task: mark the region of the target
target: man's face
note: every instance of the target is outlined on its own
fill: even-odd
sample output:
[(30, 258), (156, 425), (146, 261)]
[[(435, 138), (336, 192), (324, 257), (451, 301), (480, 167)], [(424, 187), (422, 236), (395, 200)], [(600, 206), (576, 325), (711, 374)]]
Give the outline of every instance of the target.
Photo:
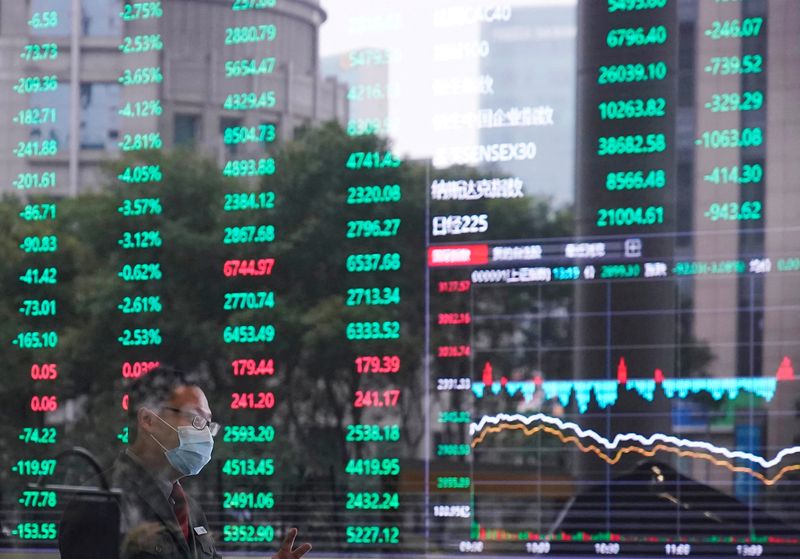
[[(210, 422), (213, 417), (206, 397), (203, 391), (197, 386), (184, 385), (175, 389), (170, 399), (161, 410), (161, 418), (176, 428), (182, 426), (192, 426), (193, 417), (198, 415)], [(163, 427), (172, 435), (168, 440), (174, 444), (169, 445), (162, 443), (169, 448), (173, 448), (179, 445), (178, 433), (162, 423)]]
[[(205, 394), (199, 387), (190, 385), (183, 385), (174, 390), (169, 400), (163, 403), (160, 409), (155, 409), (140, 419), (140, 427), (158, 440), (167, 450), (179, 446), (179, 437), (175, 429), (182, 426), (192, 427), (193, 416), (199, 416), (210, 422), (213, 417)], [(149, 437), (146, 437), (154, 445), (158, 444)], [(157, 413), (163, 421), (152, 415)]]

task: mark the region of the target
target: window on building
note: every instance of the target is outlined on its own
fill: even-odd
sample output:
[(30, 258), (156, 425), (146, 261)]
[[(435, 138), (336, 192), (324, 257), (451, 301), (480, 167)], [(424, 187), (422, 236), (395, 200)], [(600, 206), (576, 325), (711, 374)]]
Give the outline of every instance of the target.
[(198, 138), (199, 132), (200, 119), (199, 115), (189, 114), (183, 114), (179, 113), (174, 116), (174, 146), (192, 146), (196, 144)]
[[(118, 147), (120, 124), (120, 86), (116, 84), (102, 83), (82, 83), (79, 90), (80, 102), (80, 123), (79, 136), (81, 149), (116, 151)], [(53, 96), (47, 93), (33, 93), (30, 106), (40, 108), (45, 107), (57, 116), (31, 128), (30, 135), (32, 139), (46, 139), (55, 140), (62, 146), (67, 146), (70, 141), (70, 95)], [(66, 91), (70, 90), (70, 82), (63, 82), (58, 86)]]
[(114, 150), (119, 137), (119, 118), (120, 86), (116, 84), (100, 83), (82, 83), (80, 87), (80, 141), (82, 149), (99, 149)]
[(81, 0), (81, 33), (83, 36), (106, 37), (112, 37), (121, 36), (122, 30), (122, 20), (119, 15), (122, 11), (122, 0)]

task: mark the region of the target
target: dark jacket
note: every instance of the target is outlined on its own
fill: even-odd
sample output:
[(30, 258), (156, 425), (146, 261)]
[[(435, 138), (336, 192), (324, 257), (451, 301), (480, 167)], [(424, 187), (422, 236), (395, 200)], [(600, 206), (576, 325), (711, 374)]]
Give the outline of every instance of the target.
[[(185, 539), (168, 498), (152, 476), (132, 458), (123, 453), (116, 461), (111, 471), (111, 488), (120, 490), (120, 496), (112, 500), (111, 510), (79, 495), (74, 498), (64, 511), (59, 532), (59, 547), (62, 559), (211, 559), (222, 559), (216, 552), (205, 515), (195, 501), (189, 497), (189, 543)], [(107, 533), (110, 524), (119, 525), (119, 538)], [(109, 548), (118, 547), (119, 553), (114, 557), (109, 557)], [(119, 516), (118, 523), (114, 517)]]

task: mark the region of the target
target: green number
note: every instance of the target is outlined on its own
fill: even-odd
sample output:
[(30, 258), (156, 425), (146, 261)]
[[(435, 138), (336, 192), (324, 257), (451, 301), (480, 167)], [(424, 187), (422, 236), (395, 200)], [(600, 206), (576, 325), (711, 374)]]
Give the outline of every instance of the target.
[(762, 219), (762, 203), (759, 201), (746, 201), (742, 202), (732, 202), (712, 203), (703, 215), (713, 222), (718, 221), (754, 221)]
[(274, 159), (270, 158), (268, 159), (261, 159), (257, 160), (253, 159), (231, 160), (226, 163), (223, 169), (223, 176), (232, 177), (264, 176), (272, 175), (276, 172), (276, 167)]
[(437, 489), (468, 489), (471, 485), (471, 479), (468, 477), (437, 477)]
[(355, 170), (366, 169), (397, 168), (403, 163), (400, 159), (390, 152), (352, 152), (348, 157), (346, 164), (346, 168)]
[(666, 116), (666, 99), (660, 98), (637, 99), (613, 101), (602, 102), (597, 106), (602, 120), (616, 120), (661, 117)]
[(223, 502), (222, 507), (225, 509), (273, 509), (275, 502), (274, 497), (272, 492), (223, 492)]
[(45, 203), (41, 204), (27, 204), (18, 215), (24, 220), (29, 221), (43, 221), (56, 219), (57, 209), (57, 204), (53, 203)]
[(614, 227), (639, 225), (650, 226), (664, 223), (664, 210), (663, 206), (650, 206), (648, 207), (631, 207), (600, 209), (597, 211), (598, 217), (596, 223), (597, 227)]
[(612, 48), (645, 46), (650, 45), (660, 45), (665, 43), (669, 35), (665, 26), (660, 25), (652, 27), (646, 29), (642, 27), (632, 28), (619, 28), (611, 29), (607, 35), (607, 45)]
[(659, 133), (643, 135), (639, 134), (635, 135), (608, 137), (598, 137), (598, 143), (597, 154), (601, 156), (631, 155), (657, 153), (664, 152), (667, 146), (666, 135)]
[(15, 528), (11, 531), (11, 535), (23, 540), (49, 540), (54, 541), (57, 537), (57, 528), (55, 523), (34, 523), (23, 523), (17, 524)]
[(256, 426), (252, 425), (225, 425), (224, 430), (223, 441), (231, 443), (268, 443), (274, 441), (275, 437), (275, 427), (268, 425), (260, 425)]
[(639, 11), (659, 9), (664, 8), (667, 4), (668, 0), (608, 0), (608, 12), (612, 13), (620, 11)]
[(233, 4), (231, 8), (234, 11), (242, 11), (266, 9), (272, 8), (276, 6), (276, 0), (233, 0)]
[(662, 169), (656, 169), (648, 171), (639, 170), (633, 171), (610, 172), (606, 178), (606, 188), (611, 191), (620, 190), (645, 189), (654, 188), (663, 188), (666, 184), (666, 172)]
[(223, 474), (229, 476), (272, 476), (275, 472), (275, 468), (273, 459), (265, 459), (227, 459), (224, 463), (222, 469)]
[(399, 458), (374, 458), (370, 459), (350, 459), (346, 465), (345, 472), (350, 475), (357, 476), (394, 476), (399, 475), (401, 469)]
[(163, 15), (163, 9), (160, 1), (145, 1), (125, 4), (120, 16), (124, 21), (130, 21), (152, 19), (161, 18)]
[(761, 128), (757, 127), (756, 128), (732, 129), (728, 129), (704, 131), (699, 138), (695, 141), (695, 145), (709, 149), (744, 148), (761, 146), (763, 142), (763, 133)]
[(55, 11), (34, 12), (27, 23), (33, 29), (44, 29), (56, 27), (58, 26), (59, 20), (58, 13)]
[(466, 444), (438, 444), (437, 447), (437, 456), (466, 456), (470, 454), (470, 445)]
[(250, 325), (241, 325), (239, 326), (226, 326), (223, 331), (223, 341), (227, 344), (239, 344), (262, 343), (272, 342), (275, 338), (276, 333), (274, 325), (262, 325), (258, 326)]
[(238, 524), (234, 525), (223, 525), (223, 541), (228, 542), (253, 543), (268, 543), (273, 541), (275, 535), (274, 528), (270, 525), (265, 525), (261, 524), (255, 525), (247, 525)]
[(761, 182), (764, 175), (763, 167), (759, 164), (746, 164), (741, 166), (721, 167), (723, 166), (714, 167), (709, 173), (704, 176), (704, 180), (713, 184), (756, 184)]
[(763, 18), (759, 17), (754, 17), (742, 19), (716, 20), (712, 22), (711, 26), (705, 30), (704, 34), (713, 40), (718, 40), (732, 38), (746, 38), (759, 36), (763, 25)]
[(277, 36), (277, 27), (273, 24), (256, 25), (233, 27), (229, 27), (225, 29), (225, 45), (234, 45), (250, 43), (255, 43), (267, 41), (274, 41)]
[(163, 177), (160, 165), (142, 165), (140, 166), (132, 166), (126, 167), (123, 171), (117, 178), (123, 182), (133, 184), (141, 184), (161, 181)]
[(358, 186), (348, 187), (347, 204), (351, 205), (362, 204), (370, 204), (393, 203), (399, 202), (402, 197), (402, 190), (400, 185), (373, 186)]
[(346, 543), (371, 545), (378, 544), (400, 544), (400, 528), (396, 526), (353, 526), (351, 525), (346, 527)]

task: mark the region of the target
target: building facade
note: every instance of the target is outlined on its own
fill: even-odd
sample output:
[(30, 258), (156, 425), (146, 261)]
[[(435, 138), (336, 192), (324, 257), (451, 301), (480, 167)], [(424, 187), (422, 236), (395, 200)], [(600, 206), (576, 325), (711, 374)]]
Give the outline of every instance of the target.
[[(57, 173), (57, 186), (48, 192), (65, 196), (96, 187), (103, 182), (102, 163), (119, 154), (126, 134), (158, 132), (163, 150), (182, 145), (195, 147), (221, 161), (242, 146), (225, 146), (223, 131), (231, 126), (266, 123), (276, 124), (278, 140), (289, 140), (298, 126), (330, 120), (347, 121), (346, 87), (335, 80), (320, 78), (318, 54), (318, 32), (327, 15), (316, 0), (285, 0), (267, 9), (234, 10), (231, 0), (163, 0), (155, 13), (133, 12), (119, 0), (72, 0), (64, 3), (51, 0), (0, 0), (0, 55), (3, 61), (0, 77), (0, 119), (14, 123), (0, 139), (0, 168), (4, 177), (15, 177), (45, 169)], [(245, 111), (223, 108), (231, 93), (274, 91), (270, 105)], [(14, 152), (16, 145), (29, 140), (51, 139), (58, 142), (58, 152), (54, 155), (29, 154), (23, 158)], [(18, 123), (12, 119), (30, 109), (52, 108), (39, 123)], [(266, 72), (249, 71), (241, 61), (262, 61), (273, 58)], [(30, 46), (51, 46), (50, 56), (24, 58)], [(157, 78), (136, 83), (138, 68), (159, 69)], [(10, 181), (3, 181), (0, 192), (20, 189)], [(147, 110), (136, 103), (158, 101)], [(74, 138), (69, 131), (81, 131)]]

